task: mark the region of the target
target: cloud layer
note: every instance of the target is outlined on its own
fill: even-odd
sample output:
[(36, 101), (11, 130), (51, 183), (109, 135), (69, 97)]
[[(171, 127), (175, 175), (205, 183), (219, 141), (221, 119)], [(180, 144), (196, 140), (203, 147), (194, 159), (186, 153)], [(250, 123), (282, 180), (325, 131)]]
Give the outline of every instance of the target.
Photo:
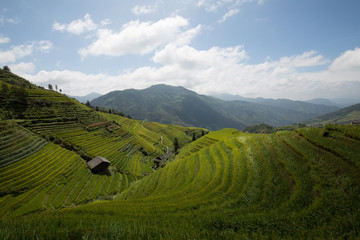
[[(176, 86), (180, 85), (204, 94), (219, 93), (225, 92), (250, 97), (265, 97), (274, 98), (279, 97), (304, 100), (316, 97), (334, 98), (339, 97), (349, 97), (358, 98), (358, 90), (360, 86), (360, 70), (359, 65), (360, 49), (348, 50), (333, 61), (328, 60), (318, 53), (314, 51), (305, 52), (299, 55), (283, 57), (276, 61), (267, 61), (257, 64), (247, 64), (249, 58), (243, 46), (238, 46), (226, 48), (214, 47), (207, 50), (198, 50), (188, 45), (179, 46), (172, 44), (168, 44), (162, 49), (156, 52), (151, 60), (162, 65), (158, 67), (143, 67), (114, 76), (103, 74), (92, 75), (79, 72), (65, 71), (42, 71), (35, 75), (30, 75), (26, 77), (37, 83), (45, 86), (49, 83), (60, 85), (67, 93), (74, 95), (84, 95), (96, 89), (103, 94), (113, 90), (132, 88), (142, 89), (155, 84), (163, 83)], [(325, 70), (312, 71), (313, 67), (325, 66)], [(305, 72), (304, 68), (309, 70)]]
[(42, 52), (47, 52), (52, 48), (52, 44), (50, 41), (46, 41), (42, 40), (44, 41), (33, 42), (16, 46), (12, 46), (9, 50), (4, 51), (0, 49), (0, 64), (12, 63), (17, 61), (18, 60), (31, 55), (35, 52), (37, 51)]
[(127, 54), (136, 54), (143, 55), (151, 52), (160, 46), (173, 42), (177, 44), (186, 44), (199, 32), (200, 26), (191, 29), (187, 29), (189, 23), (187, 19), (178, 16), (162, 19), (156, 22), (141, 22), (138, 20), (124, 24), (120, 32), (116, 32), (110, 29), (100, 29), (97, 34), (97, 39), (91, 44), (85, 48), (79, 50), (80, 56), (85, 57), (90, 55), (97, 56), (101, 55), (114, 56), (121, 56)]

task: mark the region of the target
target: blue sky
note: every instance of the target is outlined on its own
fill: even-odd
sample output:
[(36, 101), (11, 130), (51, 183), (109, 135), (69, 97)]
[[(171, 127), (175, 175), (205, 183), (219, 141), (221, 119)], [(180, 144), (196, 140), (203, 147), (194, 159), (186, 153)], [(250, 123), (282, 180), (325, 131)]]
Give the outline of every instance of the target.
[(104, 94), (110, 91), (131, 88), (141, 89), (161, 83), (177, 86), (183, 86), (202, 94), (227, 93), (248, 97), (287, 98), (297, 100), (304, 100), (321, 97), (332, 99), (337, 98), (360, 98), (360, 1), (354, 0), (180, 0), (127, 1), (111, 0), (98, 1), (5, 0), (0, 7), (0, 66), (8, 65), (14, 73), (18, 74), (39, 85), (46, 86), (50, 83), (59, 87), (66, 93), (72, 95), (84, 95), (94, 91)]

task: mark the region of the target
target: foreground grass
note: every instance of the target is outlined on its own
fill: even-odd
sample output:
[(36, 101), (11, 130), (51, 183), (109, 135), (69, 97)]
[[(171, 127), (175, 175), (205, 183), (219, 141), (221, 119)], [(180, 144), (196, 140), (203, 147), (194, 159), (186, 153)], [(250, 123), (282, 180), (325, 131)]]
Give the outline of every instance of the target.
[(358, 239), (360, 235), (360, 181), (359, 158), (360, 146), (356, 127), (329, 126), (324, 129), (302, 129), (292, 132), (283, 132), (267, 135), (244, 134), (232, 129), (226, 129), (208, 134), (183, 148), (175, 161), (158, 171), (133, 184), (112, 201), (100, 201), (76, 207), (4, 219), (0, 223), (0, 238), (5, 239)]

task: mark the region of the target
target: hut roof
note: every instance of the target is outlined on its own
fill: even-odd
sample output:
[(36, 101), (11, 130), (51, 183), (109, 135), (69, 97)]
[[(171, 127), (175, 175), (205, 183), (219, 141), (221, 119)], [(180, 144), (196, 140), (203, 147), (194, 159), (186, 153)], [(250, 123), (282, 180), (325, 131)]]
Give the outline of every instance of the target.
[(110, 164), (110, 160), (109, 162), (106, 158), (103, 157), (97, 156), (91, 160), (87, 162), (88, 167), (91, 169), (93, 169), (102, 163), (105, 163)]

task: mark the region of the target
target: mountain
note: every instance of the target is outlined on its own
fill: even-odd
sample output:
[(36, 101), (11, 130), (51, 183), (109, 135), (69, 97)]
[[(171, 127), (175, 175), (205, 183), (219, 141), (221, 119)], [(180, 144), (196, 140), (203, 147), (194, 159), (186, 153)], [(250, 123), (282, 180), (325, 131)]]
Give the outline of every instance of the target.
[(340, 107), (341, 109), (341, 105), (338, 104), (328, 99), (322, 98), (316, 98), (314, 99), (308, 100), (305, 102), (310, 103), (321, 105), (330, 106)]
[(335, 103), (342, 108), (343, 108), (360, 103), (360, 99), (355, 99), (341, 98), (338, 98), (330, 100)]
[[(313, 104), (286, 100), (263, 100), (259, 99), (257, 103), (245, 101), (226, 101), (213, 97), (198, 94), (182, 87), (176, 87), (164, 85), (156, 85), (143, 90), (136, 90), (132, 89), (120, 91), (114, 91), (104, 95), (91, 101), (93, 106), (115, 109), (138, 119), (169, 124), (175, 124), (183, 126), (196, 126), (214, 130), (229, 127), (242, 129), (247, 126), (259, 123), (265, 123), (274, 126), (278, 126), (287, 125), (303, 121), (335, 110), (335, 107), (322, 106)], [(265, 102), (268, 104), (259, 104)]]
[(261, 104), (263, 105), (275, 107), (288, 110), (292, 110), (306, 114), (320, 115), (331, 112), (337, 110), (339, 105), (330, 101), (326, 99), (316, 99), (309, 101), (295, 101), (287, 99), (276, 99), (254, 98), (246, 98), (241, 96), (228, 94), (219, 94), (215, 95), (212, 95), (226, 101), (232, 101), (237, 100), (244, 101)]
[(305, 102), (311, 103), (323, 105), (330, 106), (334, 106), (339, 108), (343, 108), (356, 104), (360, 102), (360, 99), (354, 99), (340, 98), (330, 99), (332, 100), (321, 98), (314, 98), (316, 99), (308, 100)]
[(85, 103), (88, 101), (92, 101), (92, 100), (101, 96), (101, 94), (94, 92), (92, 92), (84, 96), (68, 96), (74, 98), (80, 102)]
[(359, 103), (333, 112), (320, 116), (304, 122), (305, 124), (312, 125), (323, 125), (331, 123), (350, 123), (354, 120), (356, 120), (360, 121), (360, 103)]

